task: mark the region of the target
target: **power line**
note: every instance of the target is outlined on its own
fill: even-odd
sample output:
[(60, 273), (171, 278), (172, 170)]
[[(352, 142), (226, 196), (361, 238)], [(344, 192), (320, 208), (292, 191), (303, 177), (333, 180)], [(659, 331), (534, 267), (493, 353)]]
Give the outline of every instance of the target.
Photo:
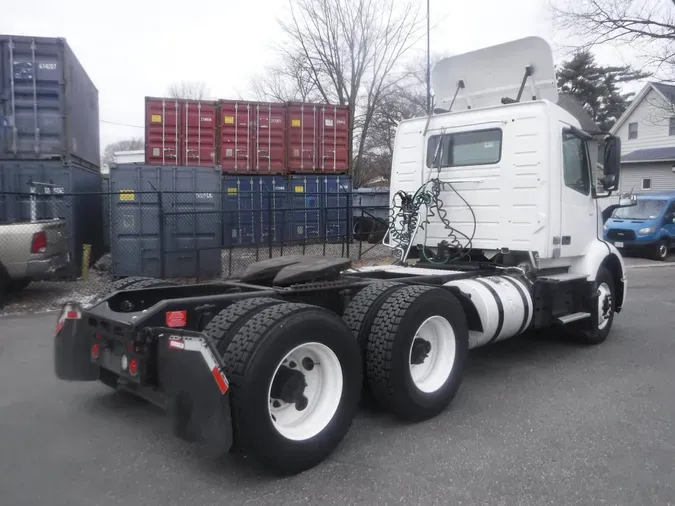
[(130, 127), (134, 128), (145, 129), (145, 127), (136, 125), (129, 124), (117, 122), (104, 120), (99, 120), (101, 124), (102, 123), (111, 124), (121, 126)]

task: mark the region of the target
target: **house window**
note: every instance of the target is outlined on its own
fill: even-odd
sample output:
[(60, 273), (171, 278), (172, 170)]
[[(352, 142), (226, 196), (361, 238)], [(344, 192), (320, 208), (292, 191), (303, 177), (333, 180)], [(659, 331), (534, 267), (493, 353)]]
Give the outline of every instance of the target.
[(641, 186), (641, 190), (651, 190), (651, 178), (643, 178), (642, 181)]
[(675, 136), (675, 117), (671, 117), (669, 121), (669, 136)]
[(637, 139), (638, 137), (638, 123), (629, 123), (628, 128), (629, 126), (628, 139)]

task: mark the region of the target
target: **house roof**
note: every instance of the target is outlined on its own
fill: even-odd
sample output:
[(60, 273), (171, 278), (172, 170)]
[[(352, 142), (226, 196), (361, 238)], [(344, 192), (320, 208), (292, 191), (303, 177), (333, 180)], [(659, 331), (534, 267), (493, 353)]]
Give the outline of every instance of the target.
[(610, 134), (615, 134), (623, 123), (631, 116), (633, 112), (647, 95), (652, 90), (659, 94), (662, 98), (675, 106), (675, 86), (663, 83), (648, 82), (636, 96), (630, 105), (622, 115), (616, 122), (610, 130)]
[(621, 160), (622, 163), (634, 163), (657, 162), (666, 162), (675, 161), (675, 146), (670, 147), (642, 149), (631, 152), (623, 156)]

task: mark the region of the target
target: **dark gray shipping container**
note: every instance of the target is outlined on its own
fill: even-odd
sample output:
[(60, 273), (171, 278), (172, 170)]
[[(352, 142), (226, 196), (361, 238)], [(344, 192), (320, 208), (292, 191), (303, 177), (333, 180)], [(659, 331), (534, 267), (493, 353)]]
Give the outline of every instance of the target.
[(175, 278), (196, 277), (207, 279), (221, 277), (222, 220), (220, 190), (221, 172), (209, 167), (157, 166), (138, 164), (121, 164), (110, 168), (111, 201), (110, 206), (111, 249), (114, 276), (145, 276)]
[(65, 164), (58, 161), (24, 161), (18, 162), (0, 161), (0, 223), (28, 222), (32, 219), (43, 219), (58, 218), (65, 219), (68, 232), (69, 247), (72, 261), (68, 274), (75, 277), (81, 273), (84, 243), (91, 245), (91, 266), (103, 253), (103, 214), (100, 173), (92, 171), (74, 163)]
[(4, 35), (0, 35), (0, 160), (38, 160), (59, 159), (63, 161), (74, 161), (84, 166), (94, 169), (100, 168), (99, 114), (98, 91), (65, 39)]

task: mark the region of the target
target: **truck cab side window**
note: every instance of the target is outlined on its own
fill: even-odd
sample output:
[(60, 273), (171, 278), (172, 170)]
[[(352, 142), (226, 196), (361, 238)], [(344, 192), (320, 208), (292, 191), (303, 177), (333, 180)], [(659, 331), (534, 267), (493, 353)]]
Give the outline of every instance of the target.
[(590, 195), (590, 171), (585, 141), (572, 133), (566, 132), (563, 135), (563, 167), (564, 181), (566, 186), (585, 195)]

